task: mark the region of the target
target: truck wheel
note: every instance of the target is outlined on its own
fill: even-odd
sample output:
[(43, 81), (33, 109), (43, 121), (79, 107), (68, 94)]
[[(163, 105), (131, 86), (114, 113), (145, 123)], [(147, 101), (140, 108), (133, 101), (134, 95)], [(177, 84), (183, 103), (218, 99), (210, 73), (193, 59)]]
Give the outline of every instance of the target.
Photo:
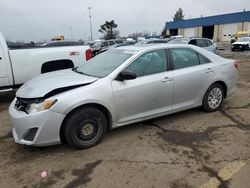
[(108, 126), (107, 119), (104, 114), (104, 113), (97, 109), (92, 107), (86, 107), (88, 108), (83, 108), (76, 111), (66, 120), (64, 130), (64, 135), (68, 144), (72, 147), (79, 149), (84, 149), (92, 147), (98, 144), (101, 140), (105, 134)]
[(223, 88), (220, 84), (212, 84), (208, 89), (203, 99), (203, 109), (207, 112), (212, 112), (216, 111), (221, 108), (223, 103), (224, 97), (224, 92), (225, 92)]

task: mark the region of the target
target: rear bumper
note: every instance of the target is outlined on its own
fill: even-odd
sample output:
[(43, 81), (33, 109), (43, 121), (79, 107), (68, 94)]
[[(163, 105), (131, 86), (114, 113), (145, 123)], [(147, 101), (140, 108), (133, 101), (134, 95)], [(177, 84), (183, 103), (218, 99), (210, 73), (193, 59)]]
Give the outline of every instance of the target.
[(62, 123), (65, 116), (65, 115), (49, 110), (44, 111), (32, 114), (26, 114), (25, 112), (19, 111), (14, 108), (15, 100), (11, 103), (11, 104), (9, 108), (10, 120), (11, 118), (12, 133), (16, 143), (35, 146), (46, 146), (58, 144), (61, 142), (60, 139), (60, 128)]

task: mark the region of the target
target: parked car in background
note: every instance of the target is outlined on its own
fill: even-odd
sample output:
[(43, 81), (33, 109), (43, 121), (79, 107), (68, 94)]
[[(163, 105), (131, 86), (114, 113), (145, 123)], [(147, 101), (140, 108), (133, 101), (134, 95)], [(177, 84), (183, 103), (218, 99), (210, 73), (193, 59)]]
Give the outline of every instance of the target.
[(135, 44), (135, 45), (150, 44), (160, 44), (167, 43), (172, 39), (147, 39), (140, 41)]
[(247, 50), (248, 50), (250, 46), (250, 37), (244, 37), (242, 38), (241, 38), (237, 41), (231, 44), (231, 49), (232, 51), (239, 50), (244, 50), (242, 51)]
[(74, 46), (83, 45), (85, 44), (80, 42), (74, 41), (50, 41), (52, 42), (48, 42), (40, 45), (42, 47), (52, 47), (67, 46)]
[(106, 51), (111, 49), (120, 47), (124, 46), (128, 46), (133, 45), (136, 43), (131, 41), (127, 41), (121, 44), (117, 44), (110, 46), (107, 48), (102, 49), (99, 53), (102, 53)]
[(95, 41), (88, 41), (88, 45), (91, 47), (97, 42)]
[(0, 91), (7, 91), (20, 86), (22, 84), (35, 76), (48, 72), (64, 69), (73, 68), (71, 67), (79, 66), (84, 63), (92, 57), (90, 48), (88, 45), (80, 46), (53, 47), (36, 47), (26, 48), (8, 49), (4, 38), (0, 32)]
[(237, 42), (240, 38), (246, 37), (250, 37), (250, 31), (237, 31), (236, 33), (231, 36), (231, 43)]
[(98, 54), (105, 49), (110, 47), (111, 46), (118, 44), (122, 44), (123, 42), (123, 40), (115, 39), (113, 40), (108, 40), (98, 41), (93, 45), (92, 45), (91, 49), (93, 53), (93, 55), (97, 55)]
[(29, 81), (18, 90), (15, 98), (9, 108), (13, 135), (16, 142), (22, 144), (38, 146), (46, 146), (56, 144), (64, 141), (74, 148), (89, 148), (99, 143), (109, 129), (115, 128), (126, 125), (201, 106), (208, 112), (219, 110), (222, 106), (224, 98), (231, 96), (236, 90), (238, 71), (234, 60), (224, 58), (193, 45), (176, 45), (160, 44), (162, 45), (128, 46), (111, 49), (91, 59), (89, 63), (83, 64), (77, 68), (49, 73), (41, 75)]
[(214, 53), (218, 52), (217, 51), (217, 48), (215, 43), (210, 39), (204, 38), (176, 38), (174, 39), (169, 41), (168, 43), (171, 44), (189, 44), (197, 46), (205, 49)]

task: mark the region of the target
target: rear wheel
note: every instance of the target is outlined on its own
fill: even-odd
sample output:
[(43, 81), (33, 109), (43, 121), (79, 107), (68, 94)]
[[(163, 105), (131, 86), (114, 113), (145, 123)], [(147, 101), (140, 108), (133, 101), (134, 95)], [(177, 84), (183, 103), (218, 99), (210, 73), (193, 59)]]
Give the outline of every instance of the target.
[(75, 112), (66, 120), (64, 130), (64, 135), (67, 141), (70, 146), (79, 149), (84, 149), (92, 147), (99, 143), (105, 134), (108, 126), (107, 119), (104, 114), (104, 113), (97, 109), (92, 107), (90, 107), (86, 108), (80, 109)]
[(203, 102), (203, 109), (207, 112), (212, 112), (216, 111), (222, 107), (224, 96), (224, 92), (225, 92), (223, 88), (220, 84), (213, 84), (213, 85), (209, 87), (204, 97)]

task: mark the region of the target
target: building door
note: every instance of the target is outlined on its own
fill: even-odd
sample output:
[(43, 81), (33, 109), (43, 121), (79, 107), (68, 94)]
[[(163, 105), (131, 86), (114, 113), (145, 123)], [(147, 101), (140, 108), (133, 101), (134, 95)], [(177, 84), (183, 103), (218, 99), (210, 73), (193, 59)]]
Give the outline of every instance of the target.
[(238, 27), (237, 23), (233, 24), (228, 24), (220, 25), (221, 28), (222, 26), (222, 34), (221, 38), (223, 42), (226, 42), (231, 40), (231, 36), (237, 32), (238, 28)]
[(213, 39), (214, 31), (214, 26), (204, 26), (202, 30), (202, 37), (206, 38)]
[(170, 29), (170, 36), (177, 36), (178, 34), (178, 29)]
[(184, 37), (196, 37), (196, 28), (185, 28), (184, 31)]

